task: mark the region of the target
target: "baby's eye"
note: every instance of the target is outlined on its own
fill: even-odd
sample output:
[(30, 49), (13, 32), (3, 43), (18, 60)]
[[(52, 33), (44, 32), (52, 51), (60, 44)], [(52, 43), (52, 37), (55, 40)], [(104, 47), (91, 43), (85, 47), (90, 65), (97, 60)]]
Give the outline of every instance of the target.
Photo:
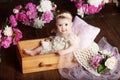
[(65, 24), (66, 27), (68, 24)]
[(62, 26), (60, 23), (58, 26)]

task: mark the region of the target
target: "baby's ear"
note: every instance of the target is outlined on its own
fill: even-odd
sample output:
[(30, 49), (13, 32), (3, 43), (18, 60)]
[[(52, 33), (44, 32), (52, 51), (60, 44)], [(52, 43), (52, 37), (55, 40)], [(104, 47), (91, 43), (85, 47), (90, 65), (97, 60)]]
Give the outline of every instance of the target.
[(57, 31), (57, 28), (56, 30), (55, 28), (51, 30), (52, 35), (54, 32), (56, 35)]
[(71, 22), (71, 28), (73, 26), (73, 22)]

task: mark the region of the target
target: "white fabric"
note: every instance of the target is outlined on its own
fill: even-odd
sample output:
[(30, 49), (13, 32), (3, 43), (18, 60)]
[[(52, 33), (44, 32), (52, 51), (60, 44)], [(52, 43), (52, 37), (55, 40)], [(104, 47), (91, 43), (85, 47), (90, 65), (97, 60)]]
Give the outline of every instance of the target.
[(81, 50), (82, 49), (87, 47), (90, 46), (93, 41), (94, 43), (94, 40), (100, 31), (101, 30), (97, 27), (91, 25), (87, 23), (77, 16), (76, 16), (73, 22), (73, 27), (72, 27), (74, 32), (80, 39), (80, 46), (79, 44)]
[(44, 53), (48, 53), (55, 52), (59, 50), (65, 49), (69, 47), (70, 47), (71, 44), (69, 43), (74, 42), (74, 44), (78, 45), (79, 40), (78, 37), (73, 35), (74, 36), (69, 36), (66, 38), (59, 35), (58, 35), (56, 36), (51, 40), (53, 41), (44, 41), (40, 42), (42, 43), (43, 50), (40, 52), (44, 54)]

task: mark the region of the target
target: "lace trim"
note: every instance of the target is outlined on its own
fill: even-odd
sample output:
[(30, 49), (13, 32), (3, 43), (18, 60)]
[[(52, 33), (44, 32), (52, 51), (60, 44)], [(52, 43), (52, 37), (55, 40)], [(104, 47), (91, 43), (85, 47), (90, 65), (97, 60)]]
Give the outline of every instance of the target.
[(92, 57), (94, 54), (91, 48), (86, 48), (82, 50), (78, 50), (74, 52), (74, 54), (76, 58), (76, 59), (78, 62), (79, 64), (80, 62), (80, 66), (81, 65), (87, 70), (93, 74), (97, 76), (100, 76), (100, 73), (99, 75), (95, 69), (91, 67), (90, 62), (92, 58)]

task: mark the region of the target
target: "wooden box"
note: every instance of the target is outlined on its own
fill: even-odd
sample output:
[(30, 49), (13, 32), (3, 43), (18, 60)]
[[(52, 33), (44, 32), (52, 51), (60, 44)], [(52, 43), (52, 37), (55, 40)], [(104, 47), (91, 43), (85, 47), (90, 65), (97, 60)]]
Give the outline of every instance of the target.
[(29, 40), (19, 41), (17, 46), (19, 51), (18, 54), (18, 56), (21, 68), (22, 68), (22, 73), (29, 73), (33, 72), (42, 71), (56, 69), (58, 68), (59, 55), (58, 55), (54, 53), (44, 54), (32, 56), (28, 55), (24, 53), (23, 49), (27, 49), (30, 50), (38, 46), (39, 46), (40, 41), (44, 39), (36, 39), (34, 40)]
[[(23, 49), (26, 49), (31, 50), (39, 46), (41, 40), (42, 41), (47, 39), (49, 38), (45, 38), (43, 39), (39, 39), (29, 40), (19, 41), (17, 46), (18, 48), (18, 55), (17, 55), (18, 57), (22, 72), (23, 73), (30, 73), (34, 72), (43, 71), (49, 70), (58, 69), (59, 59), (59, 55), (55, 53), (51, 53), (38, 55), (32, 56), (25, 54)], [(76, 63), (77, 62), (72, 61), (73, 60), (73, 56), (69, 58), (71, 58), (71, 61), (70, 60), (71, 64), (68, 66), (74, 67)], [(63, 64), (63, 65), (67, 63), (65, 63), (66, 57), (68, 57), (67, 54), (62, 58)], [(59, 68), (63, 68), (66, 66), (62, 66)]]

